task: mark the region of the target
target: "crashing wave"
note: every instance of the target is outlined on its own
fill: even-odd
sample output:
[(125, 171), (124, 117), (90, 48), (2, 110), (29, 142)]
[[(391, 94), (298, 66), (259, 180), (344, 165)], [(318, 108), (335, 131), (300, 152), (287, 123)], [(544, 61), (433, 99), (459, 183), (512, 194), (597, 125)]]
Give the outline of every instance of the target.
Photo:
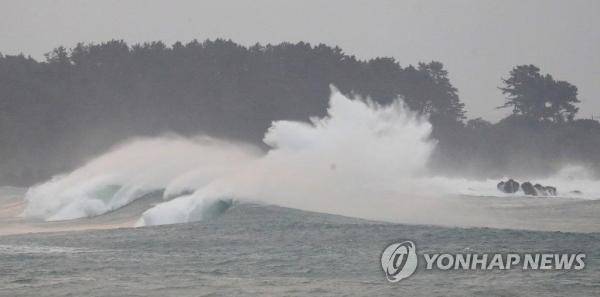
[[(233, 199), (265, 202), (294, 208), (373, 219), (392, 220), (416, 218), (419, 223), (433, 223), (442, 220), (447, 210), (447, 194), (498, 195), (495, 181), (474, 181), (457, 178), (432, 177), (426, 174), (426, 164), (436, 143), (429, 137), (432, 129), (430, 122), (406, 109), (400, 99), (388, 106), (380, 106), (367, 100), (352, 100), (333, 89), (326, 117), (312, 118), (309, 123), (289, 121), (273, 122), (263, 141), (272, 148), (266, 153), (253, 146), (208, 138), (186, 139), (174, 136), (149, 139), (140, 139), (121, 145), (72, 172), (31, 188), (26, 194), (27, 206), (24, 212), (25, 217), (47, 220), (64, 220), (100, 215), (123, 206), (153, 191), (164, 190), (165, 201), (147, 210), (137, 222), (138, 226), (180, 223), (201, 220), (224, 211)], [(578, 180), (570, 179), (566, 186), (563, 175), (541, 181), (566, 191), (572, 188), (600, 189), (597, 181), (581, 178), (579, 171), (570, 169), (560, 174), (577, 176)]]
[(172, 136), (154, 139), (141, 139), (119, 146), (110, 152), (95, 159), (69, 174), (56, 177), (45, 183), (30, 188), (25, 195), (27, 206), (23, 213), (25, 217), (49, 221), (66, 220), (100, 215), (124, 206), (154, 191), (166, 189), (165, 194), (173, 195), (184, 189), (177, 184), (179, 178), (190, 176), (194, 183), (184, 183), (188, 191), (206, 184), (219, 177), (231, 174), (238, 166), (259, 156), (259, 150), (246, 145), (233, 145), (218, 140), (206, 138), (188, 139)]

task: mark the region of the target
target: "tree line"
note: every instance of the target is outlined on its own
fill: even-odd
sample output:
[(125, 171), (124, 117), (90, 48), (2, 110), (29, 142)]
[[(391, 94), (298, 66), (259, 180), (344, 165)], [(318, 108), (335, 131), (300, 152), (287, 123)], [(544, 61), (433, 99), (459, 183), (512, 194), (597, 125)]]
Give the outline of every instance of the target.
[(324, 115), (328, 100), (329, 85), (333, 84), (344, 93), (370, 97), (379, 104), (388, 104), (400, 96), (412, 110), (428, 115), (434, 127), (433, 136), (439, 142), (431, 165), (433, 169), (452, 171), (457, 165), (469, 174), (485, 169), (490, 175), (517, 172), (523, 169), (517, 159), (526, 157), (531, 165), (527, 169), (541, 172), (550, 168), (551, 161), (570, 161), (598, 165), (595, 149), (599, 145), (598, 121), (576, 120), (577, 88), (567, 82), (554, 80), (550, 75), (542, 75), (537, 67), (529, 65), (515, 67), (500, 90), (507, 95), (506, 107), (513, 107), (513, 114), (495, 125), (478, 118), (467, 121), (465, 108), (442, 63), (434, 61), (403, 66), (393, 58), (358, 59), (336, 47), (299, 42), (245, 47), (228, 40), (218, 39), (168, 45), (159, 42), (130, 45), (118, 40), (95, 44), (78, 44), (70, 50), (60, 46), (47, 54), (43, 62), (21, 55), (0, 55), (0, 184), (31, 184), (72, 169), (84, 161), (133, 136), (152, 136), (170, 132), (185, 135), (204, 134), (261, 144), (262, 137), (272, 121), (284, 119), (306, 121), (311, 117)]

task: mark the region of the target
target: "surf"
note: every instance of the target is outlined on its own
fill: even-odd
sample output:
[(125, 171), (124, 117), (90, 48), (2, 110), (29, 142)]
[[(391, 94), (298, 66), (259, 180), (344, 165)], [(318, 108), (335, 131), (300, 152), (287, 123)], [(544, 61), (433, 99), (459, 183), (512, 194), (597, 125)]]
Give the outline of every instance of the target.
[[(202, 136), (189, 138), (172, 135), (154, 138), (133, 139), (92, 160), (73, 172), (55, 177), (49, 181), (30, 188), (25, 195), (27, 205), (22, 215), (26, 218), (48, 221), (70, 220), (102, 215), (120, 208), (155, 191), (163, 191), (163, 201), (147, 209), (136, 222), (136, 226), (159, 225), (197, 221), (226, 210), (235, 201), (257, 202), (313, 211), (371, 219), (432, 224), (468, 222), (469, 213), (458, 203), (450, 198), (457, 195), (500, 196), (492, 180), (476, 181), (455, 177), (437, 176), (428, 170), (427, 163), (437, 143), (431, 137), (432, 127), (427, 118), (408, 110), (400, 99), (387, 106), (377, 105), (367, 98), (348, 98), (332, 87), (326, 117), (311, 118), (310, 122), (274, 121), (262, 140), (270, 148), (266, 151), (252, 145)], [(558, 192), (583, 185), (588, 189), (599, 189), (597, 181), (576, 176), (559, 188)], [(560, 174), (547, 182), (559, 183), (566, 178)], [(588, 193), (586, 197), (594, 198), (595, 193)]]

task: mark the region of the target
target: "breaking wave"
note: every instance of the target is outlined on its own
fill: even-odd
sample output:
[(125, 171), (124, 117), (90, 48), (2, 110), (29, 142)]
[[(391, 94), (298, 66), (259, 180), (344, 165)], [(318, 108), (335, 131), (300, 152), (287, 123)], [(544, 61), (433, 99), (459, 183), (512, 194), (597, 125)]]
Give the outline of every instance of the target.
[(153, 139), (138, 139), (117, 147), (110, 152), (95, 159), (69, 174), (58, 176), (47, 182), (30, 188), (25, 195), (27, 206), (23, 214), (26, 217), (49, 221), (66, 220), (100, 215), (119, 208), (154, 191), (166, 189), (165, 194), (172, 195), (189, 191), (186, 186), (192, 184), (196, 186), (207, 184), (221, 176), (230, 175), (241, 165), (257, 157), (260, 153), (258, 149), (242, 144), (235, 144), (207, 138), (185, 139), (175, 136)]
[[(26, 217), (53, 221), (95, 216), (117, 209), (153, 191), (164, 190), (165, 201), (147, 210), (137, 222), (138, 226), (178, 223), (201, 220), (224, 211), (236, 200), (263, 202), (289, 207), (373, 219), (414, 221), (433, 223), (443, 220), (450, 194), (484, 195), (488, 192), (496, 194), (495, 186), (497, 181), (474, 181), (433, 177), (427, 174), (426, 164), (436, 144), (430, 137), (432, 127), (426, 118), (420, 117), (406, 109), (400, 99), (388, 106), (380, 106), (368, 100), (350, 100), (333, 88), (326, 117), (312, 118), (309, 123), (286, 121), (274, 122), (264, 137), (264, 142), (272, 148), (266, 152), (249, 145), (203, 137), (188, 139), (175, 136), (135, 140), (119, 146), (72, 172), (31, 188), (26, 194), (27, 206), (24, 213)], [(554, 184), (565, 179), (561, 177), (547, 182)], [(571, 182), (569, 187), (590, 186)], [(599, 188), (597, 182), (590, 180), (583, 183), (594, 183), (594, 188)]]

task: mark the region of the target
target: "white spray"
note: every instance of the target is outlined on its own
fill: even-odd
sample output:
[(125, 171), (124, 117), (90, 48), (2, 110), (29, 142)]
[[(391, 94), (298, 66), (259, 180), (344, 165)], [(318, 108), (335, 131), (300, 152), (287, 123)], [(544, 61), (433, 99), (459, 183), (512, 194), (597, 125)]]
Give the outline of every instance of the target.
[(272, 148), (266, 153), (247, 145), (206, 138), (190, 139), (171, 137), (137, 140), (121, 146), (69, 174), (30, 189), (26, 197), (28, 205), (24, 216), (52, 220), (61, 220), (99, 215), (123, 206), (151, 191), (163, 189), (165, 198), (178, 197), (155, 206), (144, 213), (138, 222), (138, 226), (188, 222), (202, 219), (206, 208), (219, 199), (231, 199), (257, 201), (301, 209), (383, 220), (423, 223), (443, 223), (447, 213), (456, 202), (450, 200), (452, 195), (495, 190), (495, 181), (479, 182), (426, 176), (426, 163), (436, 143), (430, 139), (431, 126), (428, 121), (407, 110), (399, 100), (393, 104), (383, 107), (366, 100), (350, 100), (333, 89), (327, 116), (323, 118), (313, 118), (310, 123), (283, 121), (274, 122), (264, 138), (264, 142)]
[(126, 143), (95, 159), (70, 174), (56, 177), (46, 183), (30, 188), (26, 194), (27, 206), (24, 212), (24, 217), (53, 221), (95, 216), (117, 209), (150, 192), (167, 188), (171, 191), (186, 191), (185, 182), (192, 182), (196, 185), (206, 184), (218, 177), (231, 174), (238, 166), (255, 158), (260, 154), (258, 150), (246, 145), (227, 143), (207, 138), (184, 139), (176, 136), (171, 136), (153, 139), (140, 139)]

